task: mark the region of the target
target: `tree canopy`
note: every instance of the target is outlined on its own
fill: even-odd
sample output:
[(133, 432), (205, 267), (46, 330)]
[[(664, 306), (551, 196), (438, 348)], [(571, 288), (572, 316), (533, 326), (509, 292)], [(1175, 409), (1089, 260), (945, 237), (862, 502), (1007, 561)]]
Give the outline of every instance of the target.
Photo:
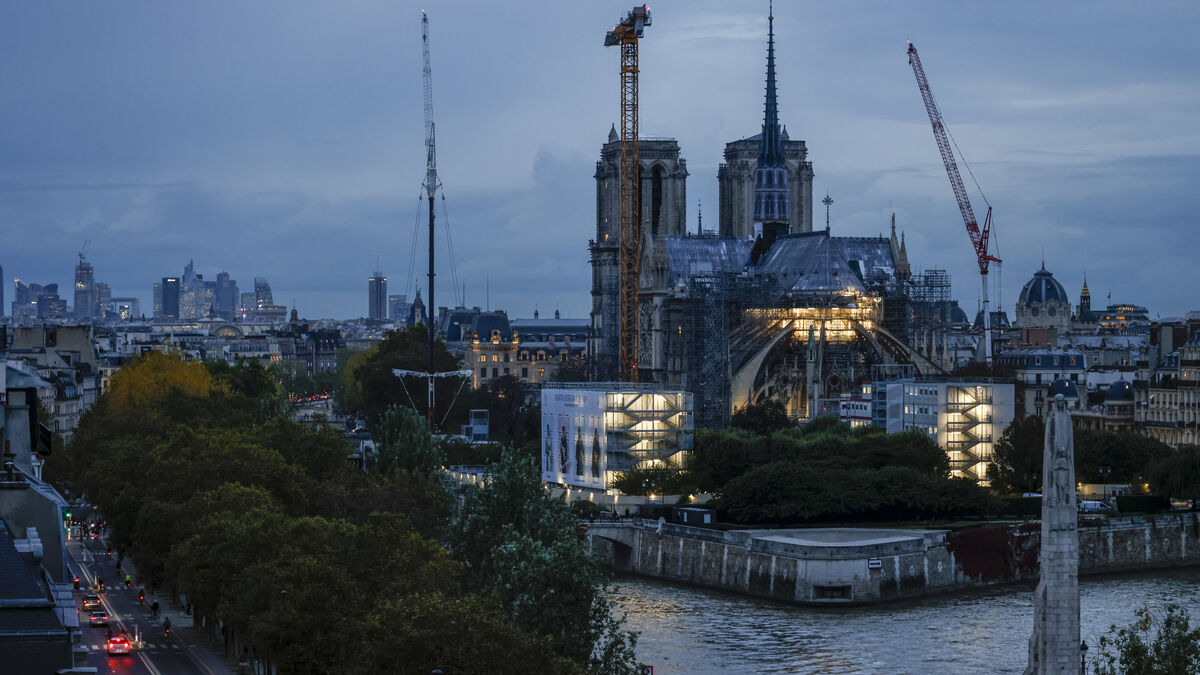
[[(122, 370), (113, 386), (83, 418), (72, 443), (57, 457), (52, 479), (72, 479), (107, 521), (112, 547), (134, 560), (141, 582), (185, 593), (197, 614), (213, 626), (218, 618), (283, 673), (427, 673), (438, 667), (445, 673), (602, 672), (619, 672), (632, 661), (632, 644), (609, 614), (601, 579), (567, 509), (516, 469), (497, 469), (499, 492), (481, 491), (463, 504), (463, 518), (454, 521), (453, 496), (441, 479), (441, 459), (422, 418), (410, 409), (394, 407), (381, 413), (383, 433), (390, 434), (386, 463), (366, 473), (346, 460), (352, 448), (334, 427), (295, 423), (280, 414), (281, 393), (270, 373), (257, 364), (202, 364), (182, 362), (170, 355), (148, 354)], [(470, 551), (439, 543), (455, 521)], [(478, 529), (466, 523), (510, 523), (507, 530)], [(321, 641), (297, 639), (320, 633)]]

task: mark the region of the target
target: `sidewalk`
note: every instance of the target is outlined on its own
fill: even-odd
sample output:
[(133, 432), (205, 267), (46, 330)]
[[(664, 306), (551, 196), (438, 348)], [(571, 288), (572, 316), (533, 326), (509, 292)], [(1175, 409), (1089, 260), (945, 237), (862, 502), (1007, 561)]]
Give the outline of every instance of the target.
[(186, 614), (183, 608), (177, 608), (172, 605), (171, 601), (155, 594), (146, 593), (147, 606), (158, 600), (160, 607), (160, 619), (169, 618), (172, 626), (172, 638), (180, 643), (195, 663), (209, 675), (235, 675), (238, 671), (237, 660), (223, 656), (224, 648), (223, 644), (210, 638), (206, 631), (193, 623), (194, 616)]
[[(199, 626), (195, 624), (193, 615), (188, 615), (183, 607), (177, 607), (169, 597), (146, 590), (144, 605), (147, 609), (156, 602), (160, 605), (158, 620), (160, 626), (163, 619), (170, 618), (172, 639), (179, 643), (197, 666), (208, 675), (235, 675), (239, 672), (236, 659), (224, 657), (224, 644), (213, 639)], [(128, 559), (122, 562), (126, 570), (137, 577), (136, 570)]]

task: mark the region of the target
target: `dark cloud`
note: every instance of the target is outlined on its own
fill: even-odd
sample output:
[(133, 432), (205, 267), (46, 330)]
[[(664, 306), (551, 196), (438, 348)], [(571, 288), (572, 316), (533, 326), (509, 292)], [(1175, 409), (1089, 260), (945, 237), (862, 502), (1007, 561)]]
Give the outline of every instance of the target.
[[(222, 1), (190, 4), (9, 3), (0, 12), (0, 91), (0, 262), (8, 276), (65, 284), (84, 239), (98, 275), (120, 293), (148, 297), (154, 279), (179, 272), (190, 258), (208, 275), (225, 269), (246, 286), (259, 274), (310, 317), (363, 315), (366, 280), (378, 256), (395, 294), (424, 286), (425, 237), (420, 189), (424, 164), (419, 3), (371, 1), (335, 5)], [(1192, 238), (1200, 148), (1193, 115), (1200, 102), (1199, 47), (1191, 34), (1200, 14), (1193, 2), (1139, 6), (1118, 1), (982, 4), (944, 1), (922, 4), (883, 2), (775, 6), (782, 118), (793, 137), (807, 140), (816, 174), (815, 192), (833, 195), (832, 228), (847, 235), (885, 233), (894, 208), (917, 267), (950, 269), (963, 306), (975, 304), (977, 271), (904, 52), (908, 38), (917, 44), (948, 123), (994, 207), (1007, 304), (1043, 258), (1068, 289), (1077, 289), (1085, 269), (1092, 289), (1167, 315), (1195, 309), (1197, 238)], [(439, 233), (439, 305), (461, 298), (528, 316), (533, 307), (583, 317), (590, 307), (586, 243), (594, 231), (594, 160), (617, 111), (617, 54), (601, 45), (604, 32), (628, 7), (590, 3), (546, 3), (536, 6), (470, 2), (430, 4), (439, 159), (458, 272)], [(645, 134), (677, 137), (689, 166), (689, 222), (702, 200), (708, 225), (716, 226), (716, 174), (724, 142), (757, 133), (761, 120), (766, 3), (663, 0), (642, 46), (642, 121)]]

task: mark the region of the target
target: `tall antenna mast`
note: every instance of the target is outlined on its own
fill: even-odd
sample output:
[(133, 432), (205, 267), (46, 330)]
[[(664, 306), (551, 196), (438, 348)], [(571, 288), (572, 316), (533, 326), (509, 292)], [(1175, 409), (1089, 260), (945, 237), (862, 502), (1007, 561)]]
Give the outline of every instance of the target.
[(434, 324), (435, 300), (434, 296), (435, 276), (434, 243), (434, 231), (435, 220), (434, 197), (441, 185), (437, 175), (436, 160), (435, 127), (433, 116), (431, 60), (430, 55), (428, 17), (422, 9), (423, 73), (424, 99), (425, 142), (427, 151), (427, 170), (424, 185), (428, 200), (429, 257), (428, 262), (428, 273), (429, 289), (426, 313), (426, 321), (428, 332), (427, 359), (428, 381), (427, 417), (431, 432), (435, 423), (434, 354), (436, 330)]

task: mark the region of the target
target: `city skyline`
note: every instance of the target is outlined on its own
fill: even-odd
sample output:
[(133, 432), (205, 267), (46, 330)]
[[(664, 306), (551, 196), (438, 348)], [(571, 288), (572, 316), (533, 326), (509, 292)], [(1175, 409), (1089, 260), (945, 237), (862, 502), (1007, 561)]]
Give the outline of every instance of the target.
[[(21, 104), (0, 112), (11, 148), (4, 161), (6, 287), (16, 278), (69, 287), (79, 245), (91, 238), (88, 258), (116, 296), (137, 296), (148, 309), (152, 282), (194, 257), (207, 279), (226, 268), (235, 278), (268, 277), (281, 302), (311, 318), (366, 316), (362, 285), (378, 255), (393, 292), (411, 297), (424, 282), (423, 234), (412, 249), (424, 159), (421, 110), (419, 5), (364, 3), (349, 11), (311, 7), (287, 13), (283, 4), (194, 8), (5, 8), (6, 24), (25, 27), (1, 47), (15, 67), (2, 76)], [(792, 137), (806, 141), (814, 168), (814, 195), (832, 195), (831, 228), (838, 236), (885, 234), (893, 207), (915, 269), (945, 268), (953, 275), (956, 299), (972, 314), (978, 295), (973, 261), (904, 52), (908, 38), (918, 45), (948, 125), (994, 207), (1006, 312), (1042, 260), (1074, 297), (1086, 276), (1097, 303), (1140, 303), (1164, 318), (1197, 308), (1188, 294), (1200, 245), (1187, 235), (1197, 199), (1187, 187), (1200, 168), (1197, 135), (1190, 124), (1200, 91), (1189, 66), (1199, 54), (1185, 33), (1200, 11), (1189, 6), (1142, 11), (1115, 3), (1061, 5), (1028, 13), (940, 4), (917, 8), (776, 7), (780, 117)], [(590, 301), (586, 243), (595, 230), (594, 164), (617, 111), (617, 62), (602, 46), (603, 30), (629, 9), (623, 4), (543, 8), (534, 17), (493, 5), (429, 7), (440, 167), (458, 260), (456, 284), (439, 233), (439, 305), (453, 305), (465, 285), (467, 305), (490, 305), (522, 317), (557, 307), (567, 316), (585, 317)], [(642, 45), (642, 133), (677, 138), (689, 169), (689, 230), (701, 202), (707, 227), (716, 227), (716, 170), (724, 143), (757, 133), (761, 119), (767, 4), (655, 3), (655, 22)], [(507, 26), (533, 20), (540, 39), (509, 44)], [(492, 51), (488, 59), (475, 58), (480, 44)]]

